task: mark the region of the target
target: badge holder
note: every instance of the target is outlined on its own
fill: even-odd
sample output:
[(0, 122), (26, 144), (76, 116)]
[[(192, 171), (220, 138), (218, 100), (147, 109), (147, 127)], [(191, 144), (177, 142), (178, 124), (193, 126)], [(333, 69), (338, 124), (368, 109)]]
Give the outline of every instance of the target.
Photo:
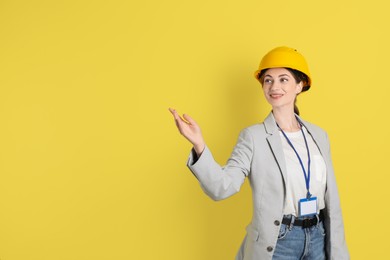
[(304, 198), (300, 200), (299, 201), (299, 217), (303, 217), (312, 216), (317, 214), (317, 197), (312, 197), (310, 198)]

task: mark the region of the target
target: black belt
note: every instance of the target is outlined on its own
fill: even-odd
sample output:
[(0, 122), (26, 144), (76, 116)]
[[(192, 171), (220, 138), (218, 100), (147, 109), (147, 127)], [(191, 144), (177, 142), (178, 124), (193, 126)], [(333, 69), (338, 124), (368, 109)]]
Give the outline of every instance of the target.
[[(294, 226), (299, 226), (303, 228), (308, 228), (316, 225), (320, 222), (323, 221), (324, 217), (321, 211), (317, 218), (317, 215), (310, 218), (301, 219), (297, 218), (294, 219), (293, 227)], [(291, 224), (293, 218), (291, 216), (289, 217), (284, 217), (282, 221), (282, 224), (288, 225), (292, 225)]]

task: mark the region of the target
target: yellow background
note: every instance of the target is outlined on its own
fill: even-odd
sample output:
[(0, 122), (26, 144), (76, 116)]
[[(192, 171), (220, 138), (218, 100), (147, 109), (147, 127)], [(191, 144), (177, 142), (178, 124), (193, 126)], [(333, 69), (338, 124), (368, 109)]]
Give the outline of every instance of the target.
[(0, 260), (195, 259), (233, 259), (245, 233), (244, 229), (251, 217), (251, 194), (247, 181), (240, 193), (227, 200), (215, 203), (204, 194), (185, 164), (191, 146), (178, 133), (168, 110), (171, 106), (194, 117), (202, 127), (206, 141), (221, 164), (225, 164), (241, 128), (262, 121), (270, 109), (262, 95), (261, 88), (252, 75), (263, 55), (273, 47), (285, 45), (297, 48), (308, 59), (313, 79), (312, 89), (299, 97), (299, 106), (303, 117), (327, 130), (330, 136), (334, 162), (344, 213), (347, 241), (353, 259), (384, 259), (388, 256), (389, 176), (389, 105), (390, 85), (388, 64), (390, 59), (388, 28), (390, 22), (388, 1), (335, 1), (229, 1), (185, 1), (181, 0), (153, 1), (13, 1), (1, 0), (0, 5)]

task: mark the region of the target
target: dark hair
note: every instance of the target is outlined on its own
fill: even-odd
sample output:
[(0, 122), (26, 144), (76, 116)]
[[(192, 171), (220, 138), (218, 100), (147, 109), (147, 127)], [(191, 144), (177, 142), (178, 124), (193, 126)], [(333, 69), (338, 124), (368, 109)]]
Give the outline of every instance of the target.
[[(308, 76), (300, 71), (294, 69), (288, 68), (284, 68), (286, 69), (291, 73), (297, 83), (301, 83), (302, 81), (303, 85), (302, 92), (307, 90), (310, 88), (309, 84), (309, 80)], [(258, 74), (258, 78), (261, 83), (262, 85), (264, 81), (265, 72), (269, 69), (264, 69)], [(297, 99), (295, 99), (294, 102), (294, 113), (298, 115), (300, 114), (297, 105), (296, 106)]]

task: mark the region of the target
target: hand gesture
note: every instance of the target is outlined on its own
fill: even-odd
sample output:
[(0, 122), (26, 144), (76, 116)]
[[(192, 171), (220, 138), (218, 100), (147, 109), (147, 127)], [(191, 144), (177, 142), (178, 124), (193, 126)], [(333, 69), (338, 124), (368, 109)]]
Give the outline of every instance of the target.
[(179, 115), (175, 109), (169, 108), (169, 110), (172, 114), (175, 120), (176, 125), (179, 131), (188, 141), (192, 143), (196, 152), (198, 156), (202, 153), (205, 147), (205, 143), (202, 135), (201, 130), (197, 123), (189, 116), (185, 114), (184, 113), (183, 118), (179, 116)]

